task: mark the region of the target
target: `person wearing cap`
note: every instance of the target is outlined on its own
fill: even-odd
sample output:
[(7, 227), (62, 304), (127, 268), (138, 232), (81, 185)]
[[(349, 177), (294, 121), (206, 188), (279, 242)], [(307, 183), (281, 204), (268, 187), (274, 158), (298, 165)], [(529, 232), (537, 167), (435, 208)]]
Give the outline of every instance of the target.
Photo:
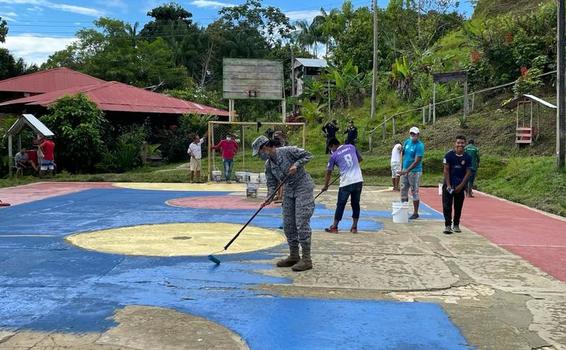
[(326, 154), (330, 154), (330, 149), (328, 145), (328, 142), (332, 139), (336, 137), (336, 133), (340, 130), (337, 124), (337, 120), (332, 120), (332, 121), (325, 124), (322, 129), (323, 132), (326, 137)]
[[(277, 267), (291, 267), (293, 271), (305, 271), (313, 268), (311, 256), (311, 232), (310, 221), (315, 207), (313, 194), (314, 188), (314, 182), (303, 166), (313, 158), (310, 152), (294, 146), (277, 147), (277, 141), (270, 140), (264, 136), (259, 136), (252, 142), (252, 156), (258, 156), (265, 161), (265, 169), (268, 191), (267, 198), (262, 207), (271, 204), (271, 198), (279, 183), (284, 182), (285, 188), (282, 208), (284, 222), (283, 226), (289, 247), (290, 253), (288, 257), (277, 262)], [(302, 256), (298, 253), (301, 248)]]
[(409, 132), (410, 136), (411, 137), (404, 142), (402, 153), (402, 169), (399, 174), (401, 177), (401, 202), (408, 202), (409, 196), (408, 197), (409, 189), (411, 190), (413, 203), (414, 211), (410, 218), (414, 220), (420, 217), (418, 213), (420, 201), (419, 191), (420, 183), (420, 179), (422, 175), (422, 160), (424, 156), (425, 147), (423, 142), (419, 140), (420, 134), (420, 130), (416, 127), (412, 127)]
[(357, 141), (358, 133), (357, 129), (354, 124), (353, 120), (349, 120), (347, 128), (345, 132), (343, 133), (347, 135), (346, 137), (345, 144), (351, 144), (355, 146)]

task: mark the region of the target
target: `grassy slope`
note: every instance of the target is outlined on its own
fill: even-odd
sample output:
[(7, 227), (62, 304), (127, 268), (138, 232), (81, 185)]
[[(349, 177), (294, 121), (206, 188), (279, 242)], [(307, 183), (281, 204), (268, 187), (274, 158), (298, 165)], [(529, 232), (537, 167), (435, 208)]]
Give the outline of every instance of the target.
[(475, 9), (473, 16), (475, 18), (491, 17), (500, 15), (502, 13), (516, 13), (518, 14), (527, 13), (537, 7), (541, 4), (550, 2), (551, 0), (484, 0), (479, 0)]

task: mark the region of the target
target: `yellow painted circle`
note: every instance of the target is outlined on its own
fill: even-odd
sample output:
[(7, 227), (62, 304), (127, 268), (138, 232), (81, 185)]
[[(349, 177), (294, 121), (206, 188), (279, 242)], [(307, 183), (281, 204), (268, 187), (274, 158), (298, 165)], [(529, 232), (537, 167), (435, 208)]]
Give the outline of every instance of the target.
[[(86, 249), (103, 252), (129, 255), (152, 256), (203, 256), (222, 249), (227, 242), (239, 231), (241, 225), (222, 223), (177, 223), (171, 224), (143, 225), (83, 233), (72, 235), (66, 238), (70, 243)], [(227, 253), (239, 253), (259, 250), (276, 246), (285, 242), (284, 237), (276, 231), (256, 227), (248, 226), (235, 242), (230, 247)]]
[(232, 184), (216, 183), (190, 184), (192, 183), (137, 183), (133, 182), (131, 183), (125, 182), (123, 183), (114, 183), (113, 186), (123, 188), (145, 190), (177, 191), (213, 191), (224, 192), (245, 191), (246, 188), (245, 184), (237, 183)]

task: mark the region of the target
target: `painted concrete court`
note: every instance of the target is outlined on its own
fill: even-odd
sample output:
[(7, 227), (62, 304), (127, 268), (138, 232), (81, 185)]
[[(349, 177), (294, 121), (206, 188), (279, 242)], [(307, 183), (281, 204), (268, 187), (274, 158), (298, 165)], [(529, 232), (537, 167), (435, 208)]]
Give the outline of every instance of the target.
[(220, 249), (253, 212), (260, 202), (244, 199), (241, 185), (129, 184), (71, 184), (45, 183), (0, 190), (0, 198), (18, 205), (0, 210), (0, 348), (48, 349), (64, 347), (158, 349), (447, 349), (503, 349), (560, 348), (566, 341), (566, 325), (562, 316), (566, 309), (565, 284), (468, 230), (461, 235), (449, 237), (439, 234), (442, 223), (439, 213), (425, 206), (422, 219), (405, 226), (391, 223), (389, 206), (398, 194), (370, 187), (364, 194), (360, 235), (322, 233), (332, 220), (336, 192), (325, 193), (317, 204), (312, 223), (314, 270), (299, 274), (273, 267), (273, 262), (285, 253), (279, 206), (266, 207), (230, 254), (220, 256), (222, 264), (216, 267), (202, 255)]

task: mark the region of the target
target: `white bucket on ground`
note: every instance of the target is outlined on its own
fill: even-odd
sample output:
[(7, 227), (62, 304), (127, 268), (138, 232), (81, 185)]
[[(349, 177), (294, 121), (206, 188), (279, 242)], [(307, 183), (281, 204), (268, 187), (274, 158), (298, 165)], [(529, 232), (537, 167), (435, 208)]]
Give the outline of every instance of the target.
[(249, 182), (252, 183), (259, 183), (260, 177), (261, 176), (257, 173), (249, 173)]
[(393, 202), (392, 205), (392, 215), (393, 223), (408, 223), (408, 217), (409, 203), (407, 202)]
[(236, 172), (235, 173), (236, 181), (238, 182), (242, 182), (242, 183), (247, 181), (247, 172), (242, 172), (238, 171)]
[(221, 171), (215, 170), (213, 170), (212, 173), (212, 180), (218, 182), (220, 182), (222, 178), (221, 175), (222, 174)]
[(259, 176), (259, 182), (263, 184), (264, 184), (268, 181), (266, 181), (266, 177), (265, 173), (260, 173)]
[(444, 184), (440, 183), (438, 185), (438, 195), (439, 195), (441, 196), (443, 191), (442, 190), (443, 185)]

